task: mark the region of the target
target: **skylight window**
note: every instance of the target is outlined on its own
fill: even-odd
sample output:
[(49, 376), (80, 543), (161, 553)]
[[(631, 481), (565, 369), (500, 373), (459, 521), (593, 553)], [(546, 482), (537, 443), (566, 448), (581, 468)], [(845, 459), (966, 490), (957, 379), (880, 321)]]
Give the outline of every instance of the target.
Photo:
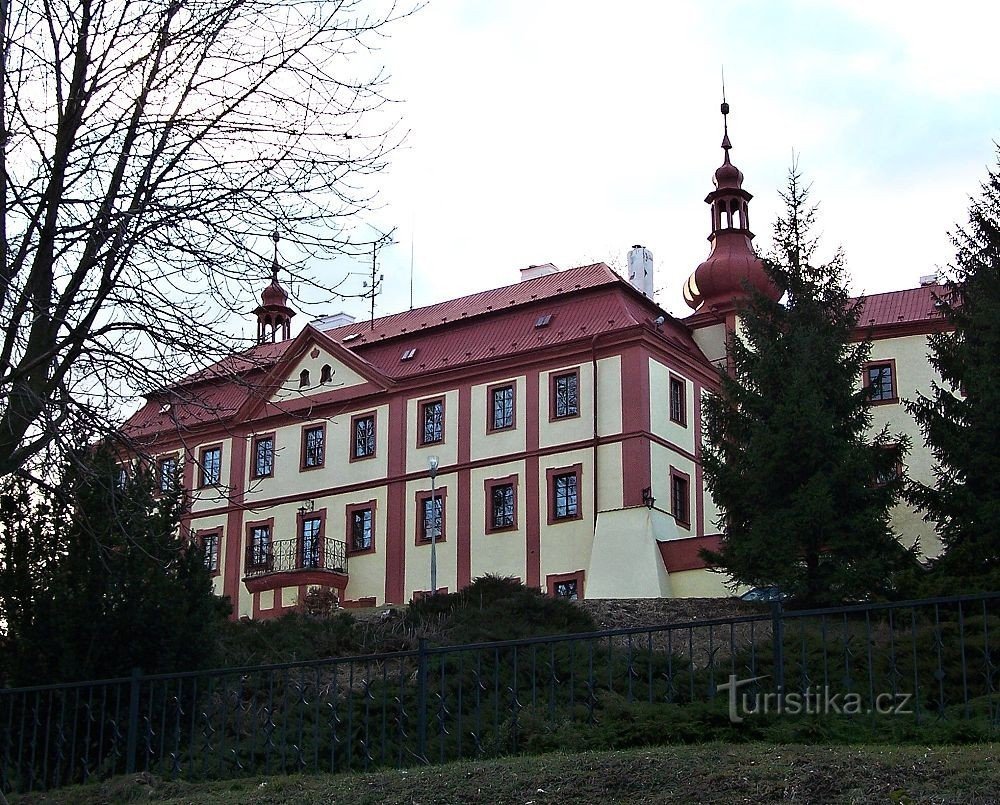
[(543, 314), (537, 318), (535, 324), (535, 328), (540, 328), (548, 326), (553, 318), (553, 314)]
[(341, 343), (347, 343), (356, 339), (360, 337), (361, 333), (353, 333), (341, 339)]
[(400, 358), (400, 361), (407, 361), (412, 360), (416, 353), (416, 348), (409, 348), (403, 352)]

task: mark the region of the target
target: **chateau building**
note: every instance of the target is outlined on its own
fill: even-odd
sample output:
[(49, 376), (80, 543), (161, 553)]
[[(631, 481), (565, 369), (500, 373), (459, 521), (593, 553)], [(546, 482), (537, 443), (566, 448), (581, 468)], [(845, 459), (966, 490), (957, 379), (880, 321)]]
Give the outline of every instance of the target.
[[(341, 315), (315, 320), (291, 337), (292, 308), (278, 278), (277, 235), (272, 279), (256, 312), (259, 343), (152, 396), (125, 425), (125, 431), (155, 463), (164, 488), (179, 476), (191, 499), (187, 523), (204, 545), (218, 593), (231, 597), (235, 616), (271, 617), (295, 607), (309, 587), (333, 588), (344, 606), (405, 602), (430, 590), (433, 552), (438, 590), (456, 591), (485, 573), (513, 576), (552, 595), (581, 598), (726, 596), (725, 577), (704, 568), (698, 550), (718, 546), (717, 511), (702, 479), (701, 399), (717, 387), (716, 366), (725, 361), (725, 339), (738, 325), (738, 304), (748, 284), (777, 297), (751, 247), (749, 195), (731, 158), (728, 132), (723, 139), (724, 160), (709, 194), (711, 254), (685, 282), (684, 297), (695, 312), (681, 321), (658, 307), (652, 299), (652, 255), (639, 245), (629, 252), (629, 282), (601, 263), (560, 271), (549, 264), (522, 269), (520, 283), (361, 323)], [(875, 385), (875, 428), (886, 422), (912, 438), (910, 476), (930, 481), (932, 460), (899, 400), (929, 389), (934, 374), (927, 360), (926, 336), (945, 327), (931, 285), (867, 297), (857, 336), (874, 338), (872, 361), (859, 381)], [(900, 506), (893, 523), (907, 544), (918, 538), (927, 556), (940, 550), (931, 530), (914, 512)]]

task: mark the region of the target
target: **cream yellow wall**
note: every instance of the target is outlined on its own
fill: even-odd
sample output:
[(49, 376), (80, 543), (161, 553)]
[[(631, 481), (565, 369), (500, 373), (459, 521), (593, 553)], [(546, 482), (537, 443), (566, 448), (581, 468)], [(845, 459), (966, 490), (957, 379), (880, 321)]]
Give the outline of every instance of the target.
[[(593, 452), (587, 448), (544, 456), (539, 459), (539, 516), (541, 524), (540, 557), (540, 582), (544, 586), (547, 575), (584, 569), (588, 566), (593, 544), (595, 516), (593, 509)], [(548, 491), (546, 473), (547, 469), (568, 467), (578, 463), (582, 465), (582, 482), (578, 489), (579, 502), (582, 507), (583, 517), (579, 519), (560, 521), (548, 525), (548, 508), (551, 504), (551, 496)]]
[[(440, 466), (444, 467), (456, 464), (458, 453), (458, 390), (452, 390), (445, 393), (409, 399), (407, 403), (407, 420), (405, 429), (407, 446), (406, 468), (408, 473), (426, 472), (430, 455), (435, 455), (439, 457)], [(442, 442), (421, 446), (418, 442), (422, 423), (418, 422), (419, 406), (421, 402), (444, 398), (444, 438)]]
[(621, 357), (616, 355), (598, 360), (598, 432), (601, 436), (618, 434), (622, 432), (623, 410), (621, 374)]
[[(526, 490), (524, 480), (524, 461), (516, 461), (485, 468), (474, 469), (470, 472), (471, 494), (471, 577), (475, 579), (487, 573), (516, 577), (524, 581), (526, 577)], [(485, 486), (486, 480), (504, 478), (512, 475), (517, 475), (516, 512), (516, 529), (487, 534), (486, 525), (489, 508)]]
[[(315, 359), (311, 357), (311, 349), (307, 349), (306, 353), (289, 371), (281, 386), (272, 396), (271, 401), (278, 404), (296, 400), (309, 395), (362, 384), (367, 379), (321, 348), (320, 353)], [(333, 371), (331, 382), (320, 384), (323, 365), (330, 365)], [(304, 370), (308, 370), (310, 383), (307, 387), (300, 387), (300, 373)]]
[[(927, 337), (922, 334), (881, 340), (873, 342), (870, 361), (894, 359), (896, 372), (896, 387), (900, 403), (872, 405), (873, 419), (871, 433), (877, 433), (887, 424), (891, 434), (903, 434), (911, 440), (911, 449), (904, 461), (909, 478), (929, 484), (934, 484), (932, 453), (925, 447), (923, 437), (916, 423), (908, 413), (902, 401), (916, 399), (918, 392), (929, 396), (932, 381), (940, 379), (927, 360), (928, 350)], [(938, 556), (942, 547), (932, 524), (924, 522), (921, 515), (905, 504), (899, 504), (893, 511), (892, 523), (903, 544), (909, 546), (917, 539), (922, 552), (927, 557)]]
[[(416, 498), (417, 492), (431, 492), (430, 480), (426, 479), (406, 483), (406, 527), (404, 536), (405, 564), (404, 593), (408, 601), (414, 590), (430, 590), (430, 567), (431, 547), (430, 542), (415, 544), (419, 526)], [(455, 474), (447, 473), (437, 477), (437, 490), (446, 489), (444, 516), (445, 541), (436, 543), (437, 577), (437, 588), (447, 587), (450, 593), (457, 591), (457, 483)]]
[(622, 453), (622, 446), (620, 442), (615, 442), (598, 446), (598, 511), (605, 511), (618, 509), (623, 506), (624, 494), (624, 473)]
[(348, 599), (374, 597), (378, 605), (384, 601), (385, 591), (387, 523), (387, 497), (385, 485), (348, 494), (340, 495), (325, 499), (328, 507), (327, 535), (350, 544), (346, 515), (347, 506), (375, 500), (374, 525), (374, 538), (375, 552), (348, 556), (348, 571), (349, 579), (345, 594)]
[[(232, 455), (232, 442), (230, 438), (201, 443), (195, 447), (192, 454), (195, 460), (193, 479), (194, 488), (191, 492), (191, 510), (194, 515), (199, 511), (220, 507), (228, 504), (230, 492), (229, 483)], [(210, 487), (198, 488), (201, 470), (197, 463), (200, 459), (202, 448), (220, 443), (222, 447), (220, 483), (217, 487)]]
[(669, 397), (669, 379), (672, 371), (665, 365), (650, 357), (649, 362), (649, 384), (650, 428), (652, 433), (693, 454), (695, 450), (694, 418), (694, 384), (691, 379), (678, 372), (672, 372), (677, 377), (685, 381), (685, 415), (686, 427), (670, 420)]
[[(545, 447), (589, 439), (593, 438), (593, 367), (589, 361), (581, 364), (570, 364), (554, 370), (539, 373), (538, 415), (539, 419), (539, 446)], [(579, 415), (550, 421), (551, 391), (551, 377), (569, 372), (575, 370), (579, 370), (578, 397), (578, 405)]]
[(671, 506), (670, 467), (673, 467), (689, 476), (689, 502), (691, 523), (688, 528), (678, 525), (681, 537), (696, 536), (696, 479), (694, 462), (687, 458), (654, 442), (650, 447), (651, 457), (650, 463), (652, 490), (658, 508), (669, 513)]
[(725, 586), (729, 577), (724, 574), (710, 571), (706, 569), (695, 569), (670, 573), (669, 577), (673, 598), (714, 598), (731, 597), (733, 593)]
[[(473, 386), (471, 392), (471, 437), (470, 454), (473, 460), (521, 452), (525, 450), (527, 426), (526, 419), (526, 379), (524, 375), (516, 377), (500, 378), (494, 381)], [(487, 426), (491, 413), (491, 400), (488, 399), (487, 390), (489, 386), (509, 384), (513, 384), (515, 388), (515, 428), (489, 432)]]
[[(268, 478), (248, 480), (246, 499), (248, 503), (278, 497), (293, 495), (309, 496), (315, 490), (385, 479), (388, 471), (388, 405), (373, 407), (343, 413), (327, 419), (305, 419), (274, 430), (260, 430), (261, 434), (275, 432), (274, 476)], [(351, 429), (352, 415), (372, 413), (376, 414), (376, 453), (374, 457), (357, 461), (350, 461), (353, 436)], [(323, 468), (301, 470), (302, 427), (321, 423), (326, 424), (325, 459)], [(245, 448), (247, 452), (247, 479), (253, 464), (252, 439), (247, 439)]]

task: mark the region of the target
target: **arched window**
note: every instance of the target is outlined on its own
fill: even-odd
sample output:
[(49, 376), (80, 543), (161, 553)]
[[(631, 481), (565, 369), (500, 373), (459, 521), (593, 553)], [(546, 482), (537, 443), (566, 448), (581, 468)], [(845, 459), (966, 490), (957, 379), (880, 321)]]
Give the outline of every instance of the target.
[(299, 375), (299, 387), (302, 388), (308, 387), (310, 379), (309, 376), (309, 372), (307, 369), (303, 369)]
[(329, 364), (325, 364), (322, 368), (321, 373), (321, 384), (325, 384), (332, 381), (332, 376), (333, 372), (332, 368)]

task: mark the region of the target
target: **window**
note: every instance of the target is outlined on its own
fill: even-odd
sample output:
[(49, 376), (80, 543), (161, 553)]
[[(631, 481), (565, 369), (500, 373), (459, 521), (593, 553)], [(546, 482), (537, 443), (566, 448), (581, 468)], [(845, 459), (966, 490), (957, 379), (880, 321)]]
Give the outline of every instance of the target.
[(317, 516), (300, 519), (300, 532), (301, 559), (303, 568), (317, 568), (321, 566), (321, 561), (322, 540), (321, 536), (322, 528), (322, 518)]
[(574, 417), (579, 415), (579, 401), (578, 397), (579, 377), (578, 371), (552, 376), (552, 418), (559, 418)]
[(324, 384), (332, 382), (333, 370), (330, 364), (324, 364), (321, 370), (321, 378), (320, 380), (321, 384)]
[(253, 441), (253, 454), (252, 477), (256, 479), (268, 477), (272, 477), (274, 473), (274, 435), (256, 437)]
[(570, 600), (578, 600), (578, 583), (576, 579), (571, 579), (554, 583), (554, 596), (558, 598), (564, 598)]
[(271, 549), (271, 526), (267, 524), (249, 526), (249, 537), (247, 561), (247, 567), (257, 569), (270, 567), (272, 558)]
[(369, 506), (353, 509), (350, 513), (350, 539), (349, 544), (351, 552), (365, 552), (373, 549), (373, 509)]
[(686, 395), (685, 382), (683, 379), (672, 376), (669, 379), (669, 418), (673, 422), (686, 427)]
[(123, 466), (119, 466), (116, 473), (115, 480), (115, 485), (117, 489), (122, 490), (124, 489), (127, 483), (128, 477), (126, 468)]
[(325, 452), (325, 425), (315, 425), (303, 428), (302, 447), (302, 454), (301, 469), (307, 469), (318, 468), (324, 466)]
[(578, 486), (578, 475), (574, 472), (555, 474), (552, 479), (552, 494), (553, 518), (558, 519), (571, 519), (579, 516)]
[(508, 429), (514, 427), (515, 417), (514, 399), (515, 391), (512, 384), (491, 387), (489, 391), (490, 409), (488, 427), (489, 431)]
[(443, 442), (443, 400), (435, 400), (421, 403), (420, 408), (420, 422), (421, 426), (420, 439), (420, 444), (430, 444)]
[(299, 375), (299, 387), (304, 388), (308, 387), (310, 382), (310, 377), (308, 369), (303, 369)]
[(686, 526), (690, 526), (689, 476), (671, 467), (670, 482), (670, 494), (671, 513), (677, 523)]
[(433, 496), (428, 492), (418, 493), (418, 519), (419, 525), (417, 537), (418, 544), (430, 542), (433, 533), (437, 542), (443, 541), (445, 536), (444, 507), (444, 489), (435, 492)]
[(169, 492), (175, 488), (178, 480), (177, 475), (178, 461), (176, 456), (169, 456), (160, 459), (158, 465), (158, 487), (161, 492)]
[(874, 403), (882, 403), (893, 402), (897, 401), (895, 370), (894, 360), (867, 364), (865, 368), (865, 384), (870, 390), (870, 401)]
[(221, 482), (221, 467), (222, 449), (220, 445), (202, 448), (200, 455), (200, 478), (199, 487), (205, 487), (217, 485)]
[(198, 535), (199, 542), (204, 555), (204, 565), (209, 569), (212, 574), (218, 574), (219, 568), (220, 530), (206, 532)]
[(375, 414), (367, 414), (352, 418), (352, 445), (351, 460), (369, 458), (376, 454), (376, 437)]
[[(880, 487), (885, 486), (899, 479), (903, 476), (903, 465), (898, 459), (887, 465), (876, 469), (874, 483), (876, 487)], [(894, 444), (887, 444), (880, 448), (886, 453), (895, 454), (898, 449), (898, 445)], [(880, 455), (877, 460), (880, 463), (885, 459)]]
[(492, 486), (490, 490), (490, 530), (499, 530), (513, 528), (515, 524), (515, 495), (513, 483), (503, 483)]
[(584, 585), (584, 571), (580, 570), (572, 573), (554, 574), (546, 577), (546, 586), (549, 596), (571, 600), (578, 600), (583, 597)]

